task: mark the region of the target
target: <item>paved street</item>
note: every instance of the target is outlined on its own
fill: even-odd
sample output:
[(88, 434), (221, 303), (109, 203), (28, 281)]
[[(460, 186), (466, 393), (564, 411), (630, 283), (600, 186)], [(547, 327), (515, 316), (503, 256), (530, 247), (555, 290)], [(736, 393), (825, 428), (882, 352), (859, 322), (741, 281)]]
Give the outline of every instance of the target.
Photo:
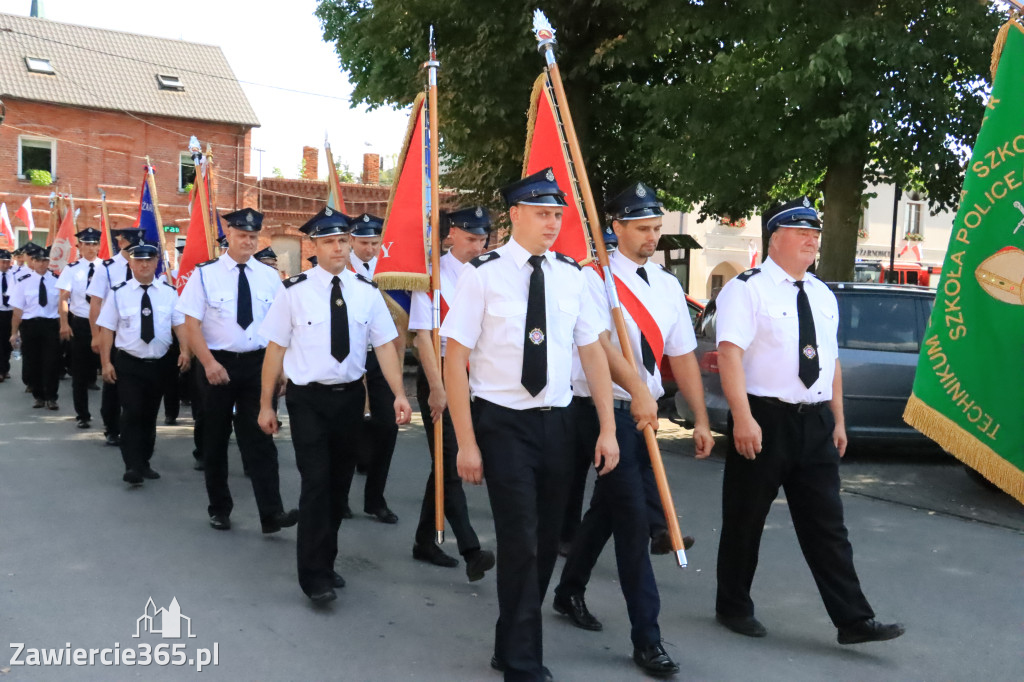
[[(219, 660), (201, 673), (208, 680), (499, 680), (488, 666), (497, 607), (493, 572), (479, 583), (467, 583), (463, 569), (442, 569), (412, 561), (410, 549), (429, 459), (419, 423), (402, 428), (386, 497), (402, 521), (388, 527), (361, 515), (342, 524), (338, 570), (349, 583), (330, 610), (314, 610), (295, 580), (295, 529), (262, 536), (250, 486), (232, 444), (233, 531), (220, 533), (208, 527), (202, 474), (192, 470), (189, 410), (175, 427), (160, 426), (153, 464), (163, 478), (131, 491), (121, 482), (122, 466), (118, 450), (103, 446), (98, 418), (90, 432), (73, 428), (69, 381), (61, 382), (61, 411), (33, 410), (19, 380), (20, 365), (14, 364), (14, 380), (0, 384), (0, 604), (0, 680), (85, 680), (180, 679), (196, 677), (195, 667), (16, 666), (8, 643), (23, 643), (27, 649), (140, 649), (165, 643), (185, 645), (184, 660), (216, 645)], [(685, 432), (665, 420), (661, 438), (684, 532), (698, 537), (687, 570), (677, 569), (669, 557), (658, 557), (655, 566), (662, 597), (661, 625), (668, 650), (683, 665), (679, 680), (1021, 680), (1022, 665), (1024, 510), (1014, 501), (976, 486), (959, 467), (940, 456), (872, 450), (852, 454), (844, 465), (844, 501), (861, 582), (880, 619), (904, 621), (908, 634), (893, 642), (840, 648), (799, 551), (784, 501), (769, 516), (753, 595), (770, 636), (754, 641), (723, 630), (713, 618), (723, 441), (709, 461), (695, 461)], [(602, 557), (587, 597), (592, 610), (606, 625), (602, 633), (577, 630), (545, 606), (545, 660), (558, 680), (644, 680), (630, 660), (629, 628), (610, 549)], [(176, 598), (195, 638), (162, 639), (156, 633), (133, 637), (150, 596), (159, 610)], [(287, 507), (297, 503), (299, 480), (286, 427), (279, 439), (282, 491)], [(484, 488), (468, 490), (472, 518), (485, 546), (494, 548), (493, 531)], [(361, 479), (357, 477), (351, 503), (356, 512), (362, 508)], [(98, 416), (99, 394), (93, 392), (93, 413)]]

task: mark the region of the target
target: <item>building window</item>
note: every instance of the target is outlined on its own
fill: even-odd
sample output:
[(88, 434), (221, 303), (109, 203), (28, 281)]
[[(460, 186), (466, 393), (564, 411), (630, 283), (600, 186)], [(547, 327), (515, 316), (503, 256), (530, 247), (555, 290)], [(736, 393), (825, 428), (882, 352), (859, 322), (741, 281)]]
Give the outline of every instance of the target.
[(35, 57), (25, 57), (25, 61), (28, 71), (35, 73), (50, 75), (55, 75), (55, 70), (48, 59)]
[(711, 277), (711, 290), (712, 292), (720, 290), (724, 285), (724, 279), (723, 275), (719, 274), (712, 274)]
[(183, 91), (185, 87), (183, 83), (178, 76), (168, 75), (161, 75), (159, 74), (156, 76), (160, 89), (165, 90)]
[(183, 152), (180, 154), (179, 169), (179, 191), (187, 191), (194, 182), (196, 174), (194, 162), (189, 152)]
[(905, 209), (904, 232), (909, 239), (911, 234), (919, 238), (923, 237), (922, 230), (922, 223), (923, 203), (917, 202), (908, 202)]
[(52, 178), (56, 176), (56, 149), (55, 140), (46, 138), (19, 137), (18, 178), (26, 179), (29, 170), (40, 170), (49, 172)]

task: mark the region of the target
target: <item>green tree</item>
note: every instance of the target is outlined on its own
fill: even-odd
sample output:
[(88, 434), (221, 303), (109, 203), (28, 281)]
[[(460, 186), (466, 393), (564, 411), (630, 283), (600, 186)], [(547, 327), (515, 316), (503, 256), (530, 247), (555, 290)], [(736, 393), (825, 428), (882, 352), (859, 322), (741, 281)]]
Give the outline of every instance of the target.
[[(980, 126), (992, 43), (1002, 18), (993, 6), (962, 0), (879, 0), (851, 3), (808, 3), (797, 0), (565, 0), (550, 7), (549, 17), (557, 32), (559, 64), (597, 198), (625, 179), (640, 176), (662, 189), (671, 208), (687, 208), (699, 202), (703, 214), (739, 218), (799, 193), (823, 194), (826, 226), (819, 272), (828, 278), (847, 279), (851, 276), (863, 194), (868, 183), (885, 182), (924, 190), (935, 210), (956, 206), (965, 152)], [(354, 84), (353, 102), (373, 106), (408, 105), (424, 82), (418, 70), (425, 56), (429, 24), (436, 26), (440, 67), (439, 105), (446, 184), (473, 190), (493, 202), (493, 189), (520, 174), (529, 88), (543, 64), (529, 30), (534, 2), (407, 0), (323, 0), (315, 11)]]

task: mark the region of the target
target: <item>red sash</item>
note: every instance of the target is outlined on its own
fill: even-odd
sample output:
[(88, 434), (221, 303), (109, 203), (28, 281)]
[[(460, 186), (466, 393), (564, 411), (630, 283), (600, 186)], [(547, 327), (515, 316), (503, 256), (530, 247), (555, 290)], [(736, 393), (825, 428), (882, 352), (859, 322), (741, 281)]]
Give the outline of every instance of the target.
[[(658, 324), (640, 300), (617, 275), (613, 275), (619, 300), (622, 306), (627, 310), (639, 329), (642, 335), (650, 345), (655, 357), (655, 362), (660, 371), (664, 350), (664, 340)], [(595, 264), (594, 268), (604, 281), (604, 271)]]

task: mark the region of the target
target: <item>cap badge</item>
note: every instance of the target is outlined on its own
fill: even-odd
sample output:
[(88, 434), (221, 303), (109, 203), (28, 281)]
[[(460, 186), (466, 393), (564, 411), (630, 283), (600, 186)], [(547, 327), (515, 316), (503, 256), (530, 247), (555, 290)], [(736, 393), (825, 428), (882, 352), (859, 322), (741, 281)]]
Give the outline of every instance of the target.
[(636, 188), (635, 193), (638, 198), (644, 198), (647, 193), (642, 184), (638, 184)]
[(553, 182), (555, 181), (555, 177), (551, 169), (550, 169), (546, 172), (545, 177), (549, 182)]
[(253, 214), (249, 212), (246, 216), (246, 221), (249, 225), (253, 223)]
[(543, 331), (538, 328), (535, 328), (529, 332), (529, 340), (535, 345), (539, 345), (543, 343), (545, 339), (545, 335)]
[(807, 358), (811, 359), (815, 358), (817, 354), (815, 348), (810, 345), (806, 345), (802, 350), (803, 355)]
[(803, 201), (803, 206), (807, 208), (808, 208), (812, 205), (811, 204), (808, 198), (804, 196)]
[(475, 211), (475, 214), (477, 218), (481, 218), (483, 216), (483, 212), (482, 208), (478, 206)]
[(370, 220), (369, 216), (368, 215), (364, 215), (363, 217), (363, 221), (365, 222), (369, 222)]
[(325, 216), (332, 216), (333, 212), (332, 211), (328, 206), (326, 209), (325, 207)]

